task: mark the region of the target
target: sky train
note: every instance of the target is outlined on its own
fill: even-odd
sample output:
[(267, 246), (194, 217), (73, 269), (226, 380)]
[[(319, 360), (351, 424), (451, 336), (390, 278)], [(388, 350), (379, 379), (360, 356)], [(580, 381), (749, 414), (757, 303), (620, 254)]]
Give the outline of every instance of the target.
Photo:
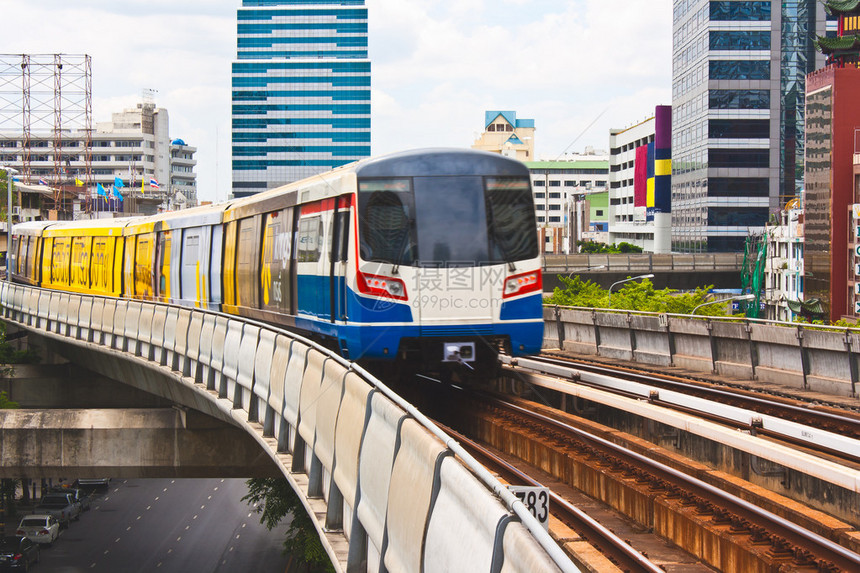
[(314, 177), (242, 199), (147, 217), (64, 222), (28, 222), (14, 226), (9, 261), (13, 280), (50, 289), (154, 301), (221, 311), (270, 323), (319, 338), (351, 360), (415, 360), (440, 363), (451, 362), (468, 366), (502, 348), (516, 356), (539, 352), (543, 335), (540, 261), (529, 172), (523, 164), (496, 154), (470, 150), (429, 149), (403, 152), (356, 162)]

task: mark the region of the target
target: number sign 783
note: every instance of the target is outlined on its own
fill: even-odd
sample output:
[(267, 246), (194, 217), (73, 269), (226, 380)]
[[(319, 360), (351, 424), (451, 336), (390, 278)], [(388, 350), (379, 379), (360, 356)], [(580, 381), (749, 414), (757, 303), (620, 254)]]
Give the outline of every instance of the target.
[(508, 488), (526, 507), (535, 518), (548, 530), (549, 508), (549, 488), (540, 486), (515, 486), (509, 485)]

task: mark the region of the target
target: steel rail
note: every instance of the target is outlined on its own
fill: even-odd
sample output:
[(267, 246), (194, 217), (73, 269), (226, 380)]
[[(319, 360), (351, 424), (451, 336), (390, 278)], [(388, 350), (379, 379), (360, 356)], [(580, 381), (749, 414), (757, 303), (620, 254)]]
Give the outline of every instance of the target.
[[(860, 571), (860, 555), (824, 537), (743, 499), (657, 461), (553, 418), (529, 410), (523, 407), (488, 396), (487, 400), (525, 416), (568, 433), (582, 440), (596, 445), (618, 456), (630, 459), (654, 472), (668, 476), (690, 488), (696, 489), (719, 500), (728, 506), (759, 519), (770, 525), (771, 531), (789, 539), (795, 545), (802, 546), (816, 554), (820, 558), (825, 558), (847, 571)], [(778, 534), (772, 528), (783, 530)]]
[[(581, 510), (550, 489), (550, 498), (569, 518), (577, 523), (580, 531), (585, 530), (592, 535), (586, 540), (602, 549), (605, 554), (611, 553), (611, 558), (623, 561), (623, 565), (630, 570), (641, 571), (652, 573), (665, 573), (664, 569), (654, 563), (610, 530)], [(523, 484), (542, 487), (541, 483), (497, 455), (491, 452), (476, 442), (448, 427), (443, 427), (446, 432), (460, 440), (473, 455), (486, 461), (485, 465), (498, 469), (500, 473), (506, 473)]]
[[(641, 382), (622, 379), (615, 375), (600, 374), (577, 368), (569, 363), (560, 365), (558, 360), (547, 360), (541, 357), (517, 358), (502, 356), (499, 361), (513, 368), (520, 368), (560, 377), (606, 391), (647, 400), (651, 403), (675, 408), (713, 419), (734, 424), (740, 428), (753, 430), (832, 454), (860, 464), (860, 441), (851, 437), (779, 417), (690, 395), (676, 390), (669, 390)], [(845, 417), (839, 417), (841, 422), (858, 426), (858, 421)], [(771, 403), (770, 407), (777, 407), (782, 405)]]

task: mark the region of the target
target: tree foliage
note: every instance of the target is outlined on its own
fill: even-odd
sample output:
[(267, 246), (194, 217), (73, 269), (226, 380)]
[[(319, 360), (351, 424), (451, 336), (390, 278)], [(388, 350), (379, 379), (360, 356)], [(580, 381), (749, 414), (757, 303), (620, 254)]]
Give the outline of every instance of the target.
[[(544, 300), (547, 305), (574, 306), (592, 308), (607, 308), (659, 313), (690, 314), (697, 307), (710, 301), (709, 291), (713, 286), (699, 287), (694, 291), (682, 293), (674, 289), (655, 289), (652, 281), (646, 278), (639, 281), (630, 281), (612, 292), (589, 280), (584, 281), (576, 275), (571, 277), (559, 276), (559, 280), (564, 284), (564, 288), (556, 287), (552, 295)], [(721, 316), (728, 316), (727, 308), (728, 302), (703, 306), (696, 311), (696, 315)]]
[(250, 492), (241, 499), (248, 502), (261, 515), (260, 522), (271, 530), (289, 515), (292, 519), (288, 528), (284, 545), (285, 552), (298, 561), (300, 566), (312, 573), (335, 572), (315, 528), (301, 501), (285, 478), (257, 478), (246, 481)]
[(577, 241), (577, 245), (580, 253), (599, 254), (639, 253), (644, 252), (641, 247), (625, 242), (609, 245), (600, 242), (590, 241)]

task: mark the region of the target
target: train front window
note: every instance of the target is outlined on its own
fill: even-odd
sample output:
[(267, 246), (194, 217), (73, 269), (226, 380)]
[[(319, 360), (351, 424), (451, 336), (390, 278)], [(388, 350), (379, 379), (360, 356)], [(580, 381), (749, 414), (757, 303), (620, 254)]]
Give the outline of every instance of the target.
[(362, 259), (369, 261), (389, 263), (396, 265), (412, 265), (415, 261), (415, 209), (411, 183), (409, 179), (391, 179), (389, 180), (367, 180), (359, 182), (358, 208), (359, 212), (360, 252)]
[(538, 246), (534, 220), (534, 205), (528, 179), (516, 177), (486, 178), (486, 197), (491, 254), (494, 260), (510, 262), (538, 257)]

